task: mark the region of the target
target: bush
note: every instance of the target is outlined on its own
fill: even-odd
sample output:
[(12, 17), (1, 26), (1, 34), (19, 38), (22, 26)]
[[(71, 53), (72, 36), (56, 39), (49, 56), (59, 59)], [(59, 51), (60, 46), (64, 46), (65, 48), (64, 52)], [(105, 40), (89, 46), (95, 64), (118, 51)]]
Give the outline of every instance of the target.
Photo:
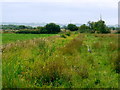
[(66, 32), (65, 35), (70, 36), (71, 34), (71, 32)]
[(60, 37), (66, 38), (66, 35), (65, 34), (61, 34)]
[(14, 30), (27, 29), (32, 29), (34, 28), (30, 26), (20, 25), (0, 25), (0, 28), (1, 26), (3, 30)]
[(79, 29), (80, 33), (85, 33), (90, 32), (89, 27), (84, 24), (80, 26)]
[(78, 27), (76, 25), (72, 24), (68, 24), (67, 29), (69, 29), (71, 31), (77, 31), (78, 29)]
[(96, 32), (95, 31), (99, 33), (110, 33), (110, 29), (106, 26), (105, 21), (101, 20), (100, 20), (96, 22), (88, 22), (88, 24), (91, 31), (92, 29), (92, 32)]
[(78, 34), (80, 32), (76, 31), (75, 30), (74, 34)]
[[(16, 32), (17, 33), (19, 33), (30, 34), (28, 33), (33, 34), (55, 34), (59, 32), (60, 32), (60, 26), (53, 23), (50, 23), (48, 24), (44, 27), (40, 27), (40, 26), (34, 29), (22, 29)], [(24, 28), (22, 25), (21, 28), (23, 27)]]
[(46, 25), (44, 29), (44, 31), (45, 29), (47, 33), (51, 34), (55, 34), (59, 32), (60, 32), (60, 26), (55, 24), (56, 23), (50, 23)]
[(32, 30), (27, 29), (23, 30), (20, 30), (15, 33), (18, 33), (21, 34), (19, 33), (24, 34), (40, 34), (40, 31), (38, 30)]
[(117, 30), (117, 33), (120, 33), (120, 30)]

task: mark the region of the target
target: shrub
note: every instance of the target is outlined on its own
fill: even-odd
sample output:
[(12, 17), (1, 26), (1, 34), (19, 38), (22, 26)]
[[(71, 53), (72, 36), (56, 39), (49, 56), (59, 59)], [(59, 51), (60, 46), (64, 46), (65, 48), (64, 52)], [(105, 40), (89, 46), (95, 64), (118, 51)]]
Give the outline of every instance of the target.
[(45, 29), (47, 32), (47, 33), (51, 34), (50, 33), (54, 34), (60, 32), (60, 26), (55, 24), (56, 23), (50, 23), (46, 25), (45, 28)]
[(67, 28), (71, 31), (77, 31), (78, 29), (78, 27), (76, 25), (72, 24), (68, 24)]
[(120, 33), (120, 30), (117, 30), (117, 33)]
[(71, 32), (66, 32), (65, 35), (70, 36), (71, 34)]
[(80, 33), (85, 33), (90, 32), (89, 27), (84, 24), (80, 26), (79, 29)]
[(33, 30), (26, 29), (22, 30), (16, 31), (16, 33), (23, 34), (40, 34), (40, 31), (38, 30)]
[(79, 34), (79, 32), (77, 31), (75, 31), (74, 34)]
[(61, 34), (60, 37), (66, 38), (66, 35), (65, 34)]
[(44, 28), (46, 27), (37, 27), (37, 28), (40, 32), (42, 34), (47, 34), (48, 33), (46, 29)]

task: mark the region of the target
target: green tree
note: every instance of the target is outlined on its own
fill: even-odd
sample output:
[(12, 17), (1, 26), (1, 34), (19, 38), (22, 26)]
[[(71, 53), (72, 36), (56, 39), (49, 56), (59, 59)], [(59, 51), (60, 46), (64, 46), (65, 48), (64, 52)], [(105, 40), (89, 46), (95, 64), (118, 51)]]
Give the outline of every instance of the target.
[(27, 29), (32, 29), (34, 28), (30, 26), (20, 25), (2, 25), (2, 29), (5, 30), (14, 30)]
[(23, 25), (19, 25), (19, 29), (26, 29), (27, 27)]
[(78, 27), (74, 24), (68, 24), (67, 29), (69, 29), (71, 31), (77, 31), (78, 29)]
[(89, 20), (88, 24), (90, 31), (90, 32), (95, 33), (95, 32), (97, 28), (96, 27), (98, 26), (96, 22), (90, 22)]
[(46, 25), (44, 29), (44, 31), (45, 29), (47, 33), (53, 33), (54, 34), (60, 32), (60, 26), (55, 24), (56, 23), (50, 23)]
[(79, 29), (80, 33), (90, 32), (89, 27), (86, 25), (84, 24), (80, 26)]
[(96, 22), (90, 22), (89, 20), (88, 25), (90, 29), (90, 31), (94, 33), (95, 31), (99, 33), (109, 33), (110, 31), (110, 29), (106, 26), (105, 21), (101, 20), (100, 20)]
[(109, 27), (109, 29), (113, 30), (117, 29), (114, 27)]
[(101, 33), (109, 33), (110, 31), (110, 29), (106, 26), (105, 21), (101, 20), (100, 19), (97, 23), (96, 21), (97, 26), (95, 26), (98, 32)]

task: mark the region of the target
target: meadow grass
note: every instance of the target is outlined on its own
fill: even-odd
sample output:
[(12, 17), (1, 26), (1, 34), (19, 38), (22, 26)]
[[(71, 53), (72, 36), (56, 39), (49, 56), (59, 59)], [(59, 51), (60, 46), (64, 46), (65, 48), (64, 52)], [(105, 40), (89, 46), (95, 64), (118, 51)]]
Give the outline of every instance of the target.
[[(36, 39), (19, 42), (12, 43), (4, 46), (2, 50), (3, 51), (2, 58), (2, 83), (4, 88), (36, 88), (118, 88), (119, 68), (119, 62), (118, 53), (120, 49), (118, 46), (118, 38), (117, 34), (69, 34), (71, 35), (66, 35), (66, 38), (58, 36), (54, 36), (46, 38), (38, 38)], [(87, 45), (89, 45), (92, 52), (92, 53), (88, 52), (87, 49)]]
[(19, 41), (23, 40), (22, 41), (25, 40), (37, 38), (47, 37), (57, 35), (55, 34), (22, 34), (8, 33), (4, 33), (0, 35), (2, 35), (2, 43), (4, 44), (14, 42), (18, 40), (21, 40)]

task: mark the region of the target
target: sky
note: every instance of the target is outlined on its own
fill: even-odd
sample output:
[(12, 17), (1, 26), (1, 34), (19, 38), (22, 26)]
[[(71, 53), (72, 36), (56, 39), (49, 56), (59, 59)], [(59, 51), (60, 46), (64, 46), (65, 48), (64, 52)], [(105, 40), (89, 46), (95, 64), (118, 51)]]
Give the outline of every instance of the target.
[(49, 23), (51, 22), (65, 24), (70, 23), (74, 23), (85, 24), (89, 21), (96, 21), (100, 19), (100, 15), (104, 21), (105, 20), (107, 25), (114, 25), (118, 23), (118, 1), (120, 0), (1, 0), (0, 3), (0, 12), (1, 12), (0, 16), (0, 20), (3, 22), (10, 22), (27, 23)]

